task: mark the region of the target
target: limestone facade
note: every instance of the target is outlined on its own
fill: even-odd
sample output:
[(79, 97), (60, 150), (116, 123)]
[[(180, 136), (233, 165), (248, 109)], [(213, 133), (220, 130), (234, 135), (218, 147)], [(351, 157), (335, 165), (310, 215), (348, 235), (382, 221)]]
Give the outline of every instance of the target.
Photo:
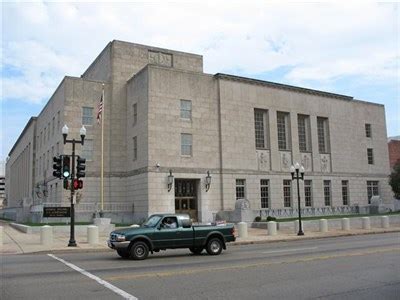
[[(66, 76), (43, 110), (31, 125), (33, 132), (24, 131), (11, 152), (6, 168), (9, 178), (15, 178), (15, 163), (24, 147), (31, 144), (31, 168), (27, 180), (28, 196), (41, 205), (69, 205), (69, 192), (61, 188), (62, 182), (52, 176), (52, 157), (58, 154), (70, 154), (71, 148), (62, 144), (61, 126), (66, 123), (70, 129), (69, 138), (79, 138), (79, 130), (84, 122), (87, 132), (85, 146), (77, 148), (77, 154), (87, 157), (87, 170), (77, 206), (78, 220), (90, 219), (93, 213), (99, 210), (100, 192), (100, 127), (95, 121), (103, 84), (105, 89), (104, 120), (105, 212), (117, 221), (137, 221), (155, 213), (181, 211), (190, 207), (190, 212), (198, 220), (208, 222), (214, 219), (216, 212), (234, 210), (237, 198), (245, 197), (249, 202), (252, 210), (266, 214), (273, 212), (295, 211), (297, 198), (296, 182), (285, 188), (291, 181), (290, 166), (298, 162), (304, 165), (307, 191), (301, 181), (300, 192), (303, 208), (307, 192), (307, 209), (368, 207), (370, 194), (379, 194), (385, 202), (393, 198), (387, 180), (389, 168), (384, 106), (357, 100), (352, 97), (219, 73), (214, 75), (203, 73), (203, 56), (112, 40), (80, 78)], [(22, 195), (16, 194), (18, 186), (15, 179), (8, 182), (8, 206), (17, 205)], [(34, 190), (36, 186), (46, 186), (47, 196), (39, 198)], [(207, 170), (211, 176), (211, 186), (206, 186)], [(168, 186), (170, 170), (173, 177), (172, 186)]]

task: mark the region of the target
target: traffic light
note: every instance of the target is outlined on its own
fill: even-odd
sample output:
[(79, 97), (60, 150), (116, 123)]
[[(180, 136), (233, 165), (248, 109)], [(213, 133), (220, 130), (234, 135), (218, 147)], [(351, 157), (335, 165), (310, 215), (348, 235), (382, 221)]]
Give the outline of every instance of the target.
[(66, 178), (64, 178), (63, 182), (63, 186), (65, 190), (66, 188), (68, 190), (70, 186), (69, 183), (68, 179)]
[(77, 178), (85, 177), (85, 171), (84, 171), (86, 167), (85, 165), (86, 159), (79, 156), (77, 156), (77, 160), (76, 175)]
[(63, 157), (62, 174), (63, 178), (69, 178), (70, 176), (70, 157), (68, 156), (63, 156)]
[(83, 187), (83, 181), (78, 179), (74, 179), (73, 183), (74, 189), (75, 190), (82, 189)]
[(57, 178), (62, 178), (61, 173), (62, 165), (61, 167), (62, 160), (62, 156), (56, 157), (57, 156), (53, 157), (53, 163), (54, 161), (53, 167), (54, 171), (53, 172), (53, 176)]

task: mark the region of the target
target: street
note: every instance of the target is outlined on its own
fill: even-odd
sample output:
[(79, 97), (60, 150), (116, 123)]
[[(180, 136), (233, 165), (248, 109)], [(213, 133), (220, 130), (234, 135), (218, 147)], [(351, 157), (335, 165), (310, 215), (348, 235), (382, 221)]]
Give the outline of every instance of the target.
[(366, 235), (239, 246), (231, 246), (219, 256), (209, 256), (204, 252), (199, 256), (194, 256), (187, 250), (171, 250), (151, 255), (144, 261), (123, 260), (114, 252), (34, 254), (30, 255), (4, 255), (1, 259), (1, 299), (178, 299), (319, 299), (400, 299), (400, 233), (394, 233)]

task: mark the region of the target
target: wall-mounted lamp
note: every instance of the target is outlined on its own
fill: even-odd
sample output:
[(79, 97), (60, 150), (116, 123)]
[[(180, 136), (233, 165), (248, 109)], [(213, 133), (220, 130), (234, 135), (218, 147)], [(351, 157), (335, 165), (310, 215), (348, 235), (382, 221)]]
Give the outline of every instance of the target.
[(169, 170), (169, 174), (167, 178), (168, 180), (168, 191), (169, 193), (172, 188), (173, 183), (174, 179), (174, 176), (172, 174), (172, 170)]
[(205, 183), (206, 191), (207, 193), (209, 189), (211, 184), (211, 180), (212, 178), (209, 171), (207, 171), (207, 175), (205, 179), (206, 180)]

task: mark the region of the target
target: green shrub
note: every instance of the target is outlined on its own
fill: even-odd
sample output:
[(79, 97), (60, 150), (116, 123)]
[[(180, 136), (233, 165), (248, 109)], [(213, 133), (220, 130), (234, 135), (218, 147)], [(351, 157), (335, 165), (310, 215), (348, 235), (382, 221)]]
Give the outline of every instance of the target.
[(256, 216), (258, 217), (255, 217), (254, 221), (256, 222), (260, 222), (261, 221), (261, 217), (260, 216)]
[(266, 220), (267, 222), (272, 221), (276, 221), (276, 218), (271, 216), (268, 216)]

